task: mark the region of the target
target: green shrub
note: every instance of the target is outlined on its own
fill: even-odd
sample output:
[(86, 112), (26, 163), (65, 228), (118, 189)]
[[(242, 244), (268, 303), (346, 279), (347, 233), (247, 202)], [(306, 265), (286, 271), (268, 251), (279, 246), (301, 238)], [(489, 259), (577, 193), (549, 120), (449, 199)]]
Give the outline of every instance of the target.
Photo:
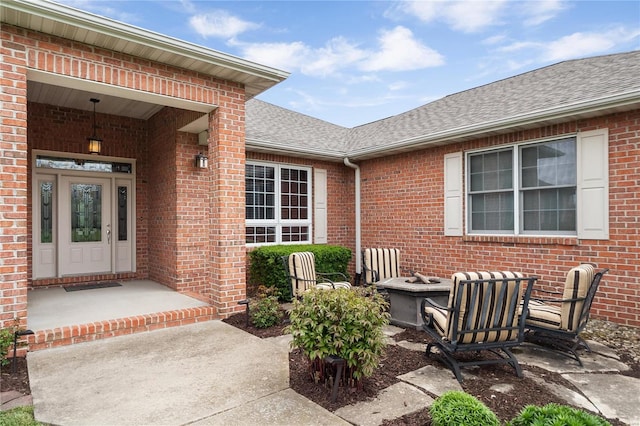
[(506, 424), (510, 426), (539, 426), (548, 425), (571, 426), (611, 426), (609, 422), (596, 416), (581, 410), (568, 406), (550, 403), (542, 407), (531, 405), (524, 407), (520, 414), (511, 421)]
[(366, 294), (367, 290), (362, 288), (327, 290), (313, 289), (306, 292), (301, 300), (295, 300), (289, 315), (290, 323), (286, 331), (292, 334), (292, 347), (299, 347), (312, 363), (312, 370), (316, 381), (326, 381), (324, 359), (328, 356), (337, 356), (347, 361), (341, 381), (352, 387), (360, 387), (359, 378), (371, 376), (378, 365), (385, 346), (383, 327), (388, 324), (389, 315), (386, 311), (387, 304), (379, 294)]
[(261, 285), (268, 287), (273, 287), (279, 290), (280, 300), (287, 301), (291, 300), (290, 282), (287, 278), (287, 273), (281, 258), (294, 252), (309, 251), (315, 254), (316, 272), (339, 272), (345, 274), (348, 278), (347, 269), (352, 256), (350, 249), (341, 246), (321, 245), (276, 245), (259, 247), (249, 252), (250, 263), (249, 270), (249, 286), (255, 288)]
[(258, 295), (250, 300), (250, 318), (253, 325), (258, 328), (267, 328), (272, 326), (278, 324), (283, 315), (278, 300), (277, 293), (277, 289), (261, 286), (258, 290)]
[(14, 333), (14, 328), (6, 328), (0, 329), (0, 365), (4, 366), (5, 365), (9, 364), (9, 360), (7, 359), (7, 355), (9, 348), (13, 343)]
[(500, 422), (496, 415), (485, 405), (475, 397), (462, 391), (448, 391), (443, 394), (433, 402), (430, 408), (430, 413), (433, 426), (456, 426), (460, 425), (473, 426), (499, 426)]

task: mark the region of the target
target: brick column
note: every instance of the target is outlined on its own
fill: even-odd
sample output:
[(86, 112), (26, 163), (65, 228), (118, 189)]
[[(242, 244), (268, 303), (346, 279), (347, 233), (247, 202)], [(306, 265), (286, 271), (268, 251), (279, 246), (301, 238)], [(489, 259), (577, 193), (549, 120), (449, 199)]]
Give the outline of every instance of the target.
[(213, 112), (210, 127), (211, 135), (208, 148), (211, 176), (211, 197), (210, 252), (211, 302), (217, 309), (220, 316), (224, 318), (241, 309), (236, 303), (246, 296), (245, 200), (245, 94), (241, 87), (220, 88), (219, 107)]
[(27, 93), (26, 63), (27, 57), (25, 46), (13, 41), (13, 33), (2, 31), (0, 43), (0, 122), (0, 328), (12, 326), (17, 318), (21, 327), (26, 327), (27, 313), (27, 173)]

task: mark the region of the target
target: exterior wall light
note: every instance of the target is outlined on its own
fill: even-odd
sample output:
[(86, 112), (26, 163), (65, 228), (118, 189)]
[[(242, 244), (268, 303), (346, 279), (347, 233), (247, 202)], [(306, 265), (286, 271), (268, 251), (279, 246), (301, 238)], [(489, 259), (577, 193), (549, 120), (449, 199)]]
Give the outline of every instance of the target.
[(195, 158), (195, 164), (196, 168), (204, 169), (208, 168), (208, 158), (200, 152)]
[(96, 136), (96, 104), (101, 100), (94, 98), (89, 99), (93, 104), (93, 135), (87, 138), (88, 142), (88, 149), (90, 154), (100, 154), (101, 150), (101, 144), (102, 140)]

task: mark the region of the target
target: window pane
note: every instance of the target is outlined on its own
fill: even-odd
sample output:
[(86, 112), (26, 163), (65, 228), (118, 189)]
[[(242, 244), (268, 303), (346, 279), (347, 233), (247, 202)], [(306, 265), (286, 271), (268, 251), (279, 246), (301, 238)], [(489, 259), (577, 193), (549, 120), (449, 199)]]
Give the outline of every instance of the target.
[(576, 211), (575, 188), (563, 188), (559, 189), (551, 189), (529, 190), (523, 192), (523, 230), (528, 231), (575, 231), (576, 215)]
[(472, 231), (504, 231), (513, 230), (514, 223), (513, 212), (513, 195), (510, 191), (509, 193), (494, 193), (473, 195), (471, 198), (472, 203), (471, 223)]
[(276, 240), (275, 227), (246, 227), (246, 243), (250, 244), (275, 242)]
[(309, 227), (305, 226), (293, 226), (289, 227), (282, 227), (282, 242), (301, 242), (309, 240)]
[(102, 186), (95, 184), (71, 184), (71, 242), (97, 242), (102, 241), (102, 211)]
[(575, 232), (576, 228), (576, 145), (575, 137), (560, 140), (550, 141), (521, 148), (522, 176), (522, 195), (523, 200), (522, 229), (526, 231), (552, 232), (563, 231), (570, 231)]
[(247, 164), (245, 169), (246, 171), (246, 183), (245, 187), (246, 195), (246, 219), (251, 220), (255, 220), (274, 219), (275, 195), (275, 171), (274, 167)]
[(576, 145), (574, 137), (557, 141), (547, 142), (521, 148), (521, 153), (523, 188), (529, 188), (545, 186), (570, 185), (575, 185), (576, 181)]
[(128, 241), (128, 204), (127, 206), (128, 188), (125, 186), (118, 186), (118, 208), (117, 206), (118, 214), (118, 223), (118, 231), (117, 229), (118, 237), (118, 241)]
[(42, 182), (40, 185), (40, 213), (41, 217), (40, 230), (40, 237), (41, 243), (51, 243), (53, 240), (52, 229), (53, 231), (52, 218), (53, 211), (52, 207), (53, 189), (53, 182)]
[(469, 175), (470, 183), (470, 188), (472, 192), (512, 189), (513, 185), (512, 149), (507, 150), (474, 155), (470, 156), (470, 171)]

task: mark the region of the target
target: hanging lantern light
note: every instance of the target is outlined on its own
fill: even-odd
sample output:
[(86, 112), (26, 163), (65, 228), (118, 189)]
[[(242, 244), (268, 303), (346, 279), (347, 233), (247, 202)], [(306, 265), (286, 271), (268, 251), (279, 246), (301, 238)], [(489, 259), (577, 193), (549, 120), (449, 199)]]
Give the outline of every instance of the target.
[(93, 135), (87, 138), (88, 142), (88, 149), (90, 154), (100, 154), (101, 148), (102, 139), (98, 138), (96, 134), (96, 104), (101, 100), (94, 98), (89, 99), (93, 104)]

